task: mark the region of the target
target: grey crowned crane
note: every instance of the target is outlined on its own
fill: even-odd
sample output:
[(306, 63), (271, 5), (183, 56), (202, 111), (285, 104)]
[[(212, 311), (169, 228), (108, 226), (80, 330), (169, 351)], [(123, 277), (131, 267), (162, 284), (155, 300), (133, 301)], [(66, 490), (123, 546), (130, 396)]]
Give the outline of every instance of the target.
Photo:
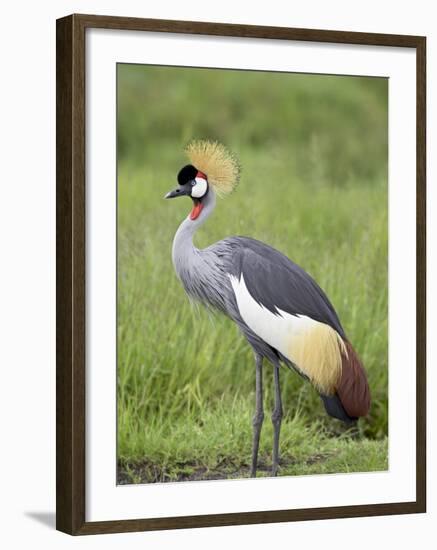
[(216, 205), (216, 196), (230, 193), (238, 183), (240, 173), (238, 161), (222, 144), (208, 141), (193, 141), (185, 149), (190, 163), (182, 168), (177, 177), (179, 186), (164, 198), (191, 197), (193, 203), (190, 214), (181, 224), (174, 237), (172, 255), (175, 270), (189, 297), (225, 314), (235, 322), (254, 351), (256, 375), (256, 407), (253, 419), (253, 438), (251, 476), (256, 476), (260, 432), (264, 417), (262, 387), (263, 358), (269, 360), (273, 366), (275, 392), (275, 403), (272, 415), (274, 431), (272, 474), (277, 476), (279, 456), (279, 438), (283, 411), (280, 387), (280, 364), (288, 366), (310, 382), (320, 394), (328, 414), (349, 424), (368, 413), (370, 405), (370, 394), (365, 371), (356, 353), (348, 340), (335, 310), (324, 292), (304, 270), (274, 248), (252, 238), (237, 236), (226, 238), (204, 249), (197, 249), (193, 243), (193, 235), (212, 213)]

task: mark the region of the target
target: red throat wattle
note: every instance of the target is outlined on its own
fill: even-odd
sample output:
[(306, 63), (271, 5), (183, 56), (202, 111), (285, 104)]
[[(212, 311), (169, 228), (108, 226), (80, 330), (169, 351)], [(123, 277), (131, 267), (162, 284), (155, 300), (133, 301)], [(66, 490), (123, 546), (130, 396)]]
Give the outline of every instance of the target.
[(189, 216), (191, 220), (196, 220), (199, 216), (203, 208), (203, 204), (199, 201), (195, 201), (192, 209)]

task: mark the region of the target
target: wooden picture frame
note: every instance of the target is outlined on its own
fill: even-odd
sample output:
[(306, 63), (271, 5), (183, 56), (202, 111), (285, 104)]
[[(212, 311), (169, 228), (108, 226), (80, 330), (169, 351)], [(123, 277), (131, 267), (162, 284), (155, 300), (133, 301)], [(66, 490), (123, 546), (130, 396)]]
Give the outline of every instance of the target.
[[(211, 23), (87, 15), (71, 15), (57, 21), (57, 167), (56, 171), (57, 185), (57, 412), (57, 529), (73, 535), (280, 522), (426, 512), (426, 380), (425, 361), (426, 339), (425, 324), (426, 248), (426, 38), (418, 36), (412, 36)], [(416, 51), (417, 121), (416, 137), (417, 255), (417, 321), (416, 396), (417, 400), (416, 423), (416, 499), (410, 502), (300, 509), (173, 517), (86, 522), (85, 447), (86, 413), (85, 384), (86, 361), (85, 348), (86, 290), (85, 262), (86, 256), (85, 210), (86, 206), (85, 175), (85, 32), (91, 28), (236, 37), (408, 48)]]

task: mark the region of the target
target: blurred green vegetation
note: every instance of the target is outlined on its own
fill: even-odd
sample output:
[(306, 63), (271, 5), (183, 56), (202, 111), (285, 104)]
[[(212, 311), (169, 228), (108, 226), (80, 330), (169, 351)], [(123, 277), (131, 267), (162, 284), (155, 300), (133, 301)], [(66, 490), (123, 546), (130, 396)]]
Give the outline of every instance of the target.
[[(176, 478), (188, 468), (211, 472), (220, 460), (240, 466), (242, 472), (250, 460), (251, 420), (254, 404), (254, 368), (251, 350), (231, 321), (190, 305), (174, 272), (171, 260), (172, 236), (190, 208), (188, 199), (169, 203), (161, 197), (176, 184), (176, 173), (186, 162), (182, 147), (193, 138), (218, 139), (238, 154), (244, 172), (237, 192), (219, 203), (215, 214), (196, 235), (199, 248), (233, 234), (255, 237), (281, 250), (308, 271), (327, 293), (338, 312), (348, 336), (361, 357), (368, 373), (373, 399), (370, 417), (360, 420), (358, 434), (347, 434), (339, 422), (326, 416), (315, 390), (292, 372), (284, 369), (282, 379), (285, 414), (281, 439), (282, 456), (294, 466), (283, 467), (282, 474), (374, 470), (387, 468), (387, 233), (388, 85), (386, 79), (126, 65), (118, 65), (118, 452), (122, 474), (133, 482)], [(266, 460), (273, 443), (268, 415), (262, 431), (261, 454)], [(341, 466), (332, 458), (312, 461), (320, 449), (340, 447)], [(266, 363), (266, 412), (272, 406), (271, 369)], [(135, 473), (143, 463), (143, 472), (159, 471), (156, 477)]]

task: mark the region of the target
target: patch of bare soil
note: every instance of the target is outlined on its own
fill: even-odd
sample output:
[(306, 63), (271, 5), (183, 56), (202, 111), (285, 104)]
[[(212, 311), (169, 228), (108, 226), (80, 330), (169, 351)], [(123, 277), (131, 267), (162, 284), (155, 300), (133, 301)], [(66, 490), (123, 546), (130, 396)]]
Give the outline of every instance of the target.
[[(158, 483), (184, 481), (192, 481), (215, 480), (246, 478), (250, 477), (250, 468), (249, 464), (236, 463), (230, 459), (225, 458), (221, 461), (213, 468), (209, 468), (206, 466), (193, 461), (173, 463), (170, 471), (168, 467), (156, 464), (146, 460), (139, 463), (119, 462), (117, 472), (117, 484), (122, 485), (148, 483)], [(326, 460), (333, 453), (322, 453), (315, 454), (307, 458), (303, 463), (310, 465)], [(271, 464), (264, 461), (260, 460), (258, 466), (258, 475), (267, 476), (271, 473)], [(293, 458), (288, 457), (280, 460), (280, 466), (284, 469), (297, 464), (297, 460)]]

